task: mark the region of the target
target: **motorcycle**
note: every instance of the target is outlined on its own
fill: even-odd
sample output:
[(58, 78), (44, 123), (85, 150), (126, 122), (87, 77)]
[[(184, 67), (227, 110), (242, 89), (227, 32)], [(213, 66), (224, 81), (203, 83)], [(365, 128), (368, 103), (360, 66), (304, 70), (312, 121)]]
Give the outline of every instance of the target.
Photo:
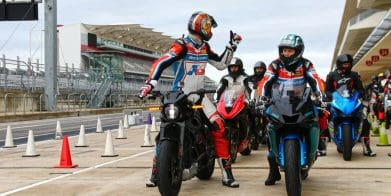
[(217, 105), (217, 111), (224, 120), (225, 124), (226, 132), (226, 136), (230, 144), (229, 149), (231, 160), (235, 162), (238, 152), (246, 156), (251, 154), (251, 147), (249, 141), (250, 131), (248, 112), (246, 108), (246, 104), (244, 100), (245, 96), (243, 92), (238, 93), (233, 90), (226, 90), (221, 97)]
[[(169, 92), (162, 97), (161, 114), (161, 119), (160, 132), (158, 137), (157, 160), (157, 185), (162, 196), (167, 196), (178, 195), (183, 181), (188, 180), (196, 176), (201, 180), (209, 180), (213, 174), (215, 162), (213, 143), (210, 129), (211, 125), (202, 110), (201, 101), (206, 93), (214, 93), (215, 91), (200, 90), (186, 94), (181, 91), (173, 91)], [(198, 98), (195, 104), (188, 100), (189, 96)]]
[(277, 162), (279, 165), (281, 170), (285, 172), (286, 192), (287, 190), (288, 195), (301, 195), (302, 180), (306, 179), (309, 171), (316, 159), (316, 152), (318, 145), (319, 129), (315, 126), (310, 127), (309, 123), (315, 123), (313, 120), (316, 116), (314, 105), (310, 98), (311, 90), (308, 88), (288, 88), (283, 86), (280, 88), (274, 88), (272, 92), (271, 101), (266, 101), (265, 106), (264, 114), (276, 129), (269, 130), (269, 137), (272, 151), (277, 157)]
[(355, 126), (359, 120), (362, 113), (359, 113), (363, 107), (362, 103), (359, 98), (359, 93), (356, 91), (352, 92), (352, 91), (348, 89), (347, 85), (343, 85), (334, 92), (332, 94), (333, 99), (331, 103), (331, 116), (329, 124), (329, 128), (331, 132), (331, 137), (334, 142), (337, 146), (338, 152), (342, 153), (345, 161), (350, 161), (352, 156), (352, 149), (359, 139), (360, 133), (357, 125)]
[(252, 125), (250, 132), (250, 142), (252, 150), (258, 150), (260, 144), (266, 145), (267, 143), (267, 130), (266, 132), (267, 119), (262, 115), (262, 112), (257, 110), (257, 105), (258, 101), (254, 100), (250, 102), (250, 112), (252, 112), (250, 116), (252, 117), (251, 121)]

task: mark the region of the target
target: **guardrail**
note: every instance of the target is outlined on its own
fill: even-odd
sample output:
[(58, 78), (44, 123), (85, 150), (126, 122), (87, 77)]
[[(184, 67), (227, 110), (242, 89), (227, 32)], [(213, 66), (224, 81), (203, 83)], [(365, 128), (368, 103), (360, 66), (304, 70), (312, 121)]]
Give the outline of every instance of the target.
[[(5, 93), (3, 97), (0, 97), (0, 108), (3, 107), (4, 109), (0, 110), (0, 115), (22, 114), (31, 113), (45, 112), (45, 95), (41, 93), (42, 94), (34, 94), (26, 93), (22, 94), (12, 93)], [(100, 108), (121, 108), (125, 109), (132, 108), (143, 108), (154, 105), (159, 105), (161, 100), (141, 100), (137, 98), (133, 95), (127, 94), (111, 94), (105, 98), (104, 105)], [(55, 94), (55, 98), (57, 105), (56, 112), (78, 111), (84, 111), (88, 109), (87, 106), (91, 95), (84, 93), (72, 93), (68, 94)]]

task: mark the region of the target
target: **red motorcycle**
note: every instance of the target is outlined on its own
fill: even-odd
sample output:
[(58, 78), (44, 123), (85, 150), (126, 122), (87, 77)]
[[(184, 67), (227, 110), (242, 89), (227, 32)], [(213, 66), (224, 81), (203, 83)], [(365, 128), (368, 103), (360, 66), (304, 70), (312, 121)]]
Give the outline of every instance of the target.
[(251, 148), (249, 140), (250, 136), (250, 124), (247, 106), (245, 102), (245, 97), (244, 92), (238, 93), (233, 90), (226, 90), (220, 99), (217, 105), (217, 111), (224, 120), (225, 121), (226, 135), (227, 138), (230, 143), (230, 155), (233, 162), (235, 162), (238, 152), (244, 155), (251, 155)]

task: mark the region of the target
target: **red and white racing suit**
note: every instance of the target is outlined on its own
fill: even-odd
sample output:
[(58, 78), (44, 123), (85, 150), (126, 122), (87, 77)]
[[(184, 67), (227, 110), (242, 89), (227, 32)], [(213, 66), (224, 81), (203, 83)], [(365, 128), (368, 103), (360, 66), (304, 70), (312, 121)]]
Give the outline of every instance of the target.
[[(164, 55), (152, 64), (152, 68), (147, 82), (155, 86), (164, 69), (172, 65), (175, 74), (175, 78), (172, 86), (172, 90), (177, 90), (180, 86), (185, 94), (204, 88), (205, 73), (205, 69), (208, 63), (220, 70), (226, 69), (231, 60), (233, 55), (233, 50), (228, 46), (220, 57), (214, 52), (211, 49), (207, 42), (198, 43), (189, 36), (185, 37), (185, 38), (176, 40), (172, 45), (168, 53)], [(215, 150), (217, 157), (225, 159), (229, 158), (228, 146), (229, 144), (227, 140), (224, 136), (224, 123), (218, 114), (214, 105), (208, 96), (204, 96), (202, 101), (203, 111), (215, 128), (216, 129), (213, 133)], [(188, 100), (195, 102), (198, 100), (198, 95), (191, 95)]]

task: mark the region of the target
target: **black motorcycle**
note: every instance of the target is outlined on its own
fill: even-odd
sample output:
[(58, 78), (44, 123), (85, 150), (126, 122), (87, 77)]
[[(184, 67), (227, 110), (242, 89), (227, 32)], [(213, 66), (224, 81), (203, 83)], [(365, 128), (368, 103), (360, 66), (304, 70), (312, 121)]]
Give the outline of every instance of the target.
[[(210, 129), (211, 125), (202, 110), (201, 101), (206, 93), (215, 93), (215, 91), (197, 90), (186, 95), (183, 91), (172, 91), (162, 96), (160, 133), (158, 137), (157, 160), (157, 184), (161, 195), (166, 196), (178, 195), (181, 187), (182, 181), (188, 180), (196, 176), (201, 180), (205, 180), (210, 179), (214, 170), (215, 160), (214, 155), (213, 142)], [(189, 95), (198, 97), (198, 101), (194, 103), (188, 100)]]

